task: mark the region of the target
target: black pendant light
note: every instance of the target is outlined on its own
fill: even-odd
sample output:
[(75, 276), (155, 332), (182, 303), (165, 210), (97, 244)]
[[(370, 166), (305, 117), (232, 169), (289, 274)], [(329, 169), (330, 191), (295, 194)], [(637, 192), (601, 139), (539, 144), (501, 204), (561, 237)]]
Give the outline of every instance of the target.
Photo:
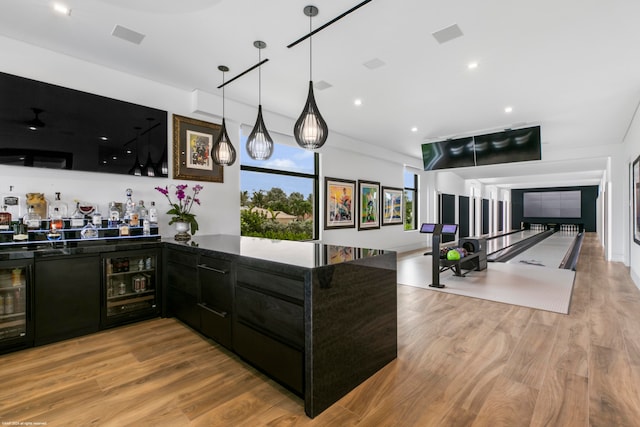
[(142, 166), (138, 156), (139, 146), (138, 141), (139, 137), (139, 133), (140, 127), (135, 127), (136, 131), (136, 155), (134, 163), (130, 170), (129, 169), (128, 174), (138, 176), (142, 176)]
[[(147, 147), (148, 154), (146, 162), (142, 169), (142, 176), (156, 176), (155, 170), (155, 166), (152, 160), (150, 152), (151, 146), (150, 136), (152, 127), (150, 126), (147, 130), (147, 134), (148, 138)], [(152, 118), (146, 118), (150, 125), (154, 119)]]
[[(313, 150), (322, 147), (326, 141), (328, 134), (328, 126), (318, 110), (315, 100), (313, 91), (312, 70), (312, 51), (311, 36), (309, 36), (310, 52), (310, 76), (308, 97), (305, 106), (294, 127), (294, 136), (297, 142), (303, 149)], [(310, 17), (310, 35), (311, 33), (311, 25), (312, 17), (318, 15), (318, 8), (314, 6), (305, 6), (304, 11), (305, 15)]]
[(235, 162), (236, 156), (236, 152), (228, 136), (225, 121), (225, 112), (224, 75), (225, 72), (229, 71), (228, 67), (222, 65), (217, 68), (223, 73), (223, 116), (221, 129), (217, 139), (213, 145), (211, 152), (211, 155), (214, 163), (224, 166), (230, 166)]
[[(246, 147), (247, 152), (252, 159), (257, 160), (266, 160), (270, 158), (273, 152), (274, 145), (272, 140), (264, 123), (262, 115), (261, 96), (261, 68), (258, 66), (259, 76), (259, 95), (258, 116), (254, 127), (247, 140)], [(254, 41), (254, 47), (258, 48), (259, 58), (259, 63), (261, 63), (261, 49), (266, 48), (266, 43), (262, 41)]]

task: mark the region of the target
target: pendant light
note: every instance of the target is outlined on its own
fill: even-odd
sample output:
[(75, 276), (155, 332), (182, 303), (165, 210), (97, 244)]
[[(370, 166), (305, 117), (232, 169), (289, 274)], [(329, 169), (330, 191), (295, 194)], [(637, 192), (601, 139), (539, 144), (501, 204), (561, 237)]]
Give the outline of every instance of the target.
[[(326, 141), (328, 134), (328, 128), (326, 123), (319, 112), (315, 100), (313, 91), (312, 68), (312, 48), (311, 37), (309, 37), (310, 53), (310, 76), (308, 96), (305, 106), (294, 127), (294, 136), (298, 144), (303, 148), (309, 150), (317, 149), (323, 146)], [(314, 6), (306, 6), (304, 9), (304, 15), (309, 16), (310, 24), (310, 33), (311, 35), (312, 17), (318, 15), (318, 8)]]
[(141, 164), (138, 156), (139, 146), (138, 142), (139, 134), (140, 127), (135, 127), (136, 131), (136, 155), (134, 163), (130, 170), (129, 169), (128, 174), (138, 176), (142, 176), (142, 166)]
[[(252, 159), (257, 160), (266, 160), (270, 158), (273, 152), (274, 145), (272, 140), (264, 123), (262, 115), (261, 96), (261, 67), (258, 67), (259, 75), (259, 93), (258, 116), (254, 127), (247, 140), (246, 147), (247, 152)], [(266, 43), (262, 41), (256, 41), (252, 44), (258, 49), (259, 57), (259, 64), (261, 61), (261, 49), (266, 48)]]
[(155, 166), (152, 160), (150, 152), (151, 148), (150, 134), (152, 129), (151, 122), (155, 119), (151, 118), (146, 118), (149, 123), (149, 127), (147, 131), (148, 138), (147, 147), (148, 154), (146, 162), (142, 169), (142, 176), (155, 176)]
[(223, 73), (223, 116), (221, 129), (217, 139), (213, 145), (211, 152), (211, 155), (214, 163), (223, 166), (230, 166), (235, 162), (236, 156), (236, 152), (232, 144), (229, 139), (226, 128), (225, 119), (224, 73), (230, 71), (227, 66), (222, 65), (217, 68)]

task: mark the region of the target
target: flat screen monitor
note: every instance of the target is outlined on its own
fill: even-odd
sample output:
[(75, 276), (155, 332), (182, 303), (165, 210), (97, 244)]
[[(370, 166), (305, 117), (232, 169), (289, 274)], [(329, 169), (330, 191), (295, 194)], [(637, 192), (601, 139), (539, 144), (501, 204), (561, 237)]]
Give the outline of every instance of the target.
[(438, 224), (430, 223), (424, 223), (421, 225), (420, 232), (421, 233), (434, 233), (436, 228), (436, 225)]
[(444, 234), (455, 234), (457, 231), (458, 225), (456, 224), (443, 224), (442, 227), (441, 233)]

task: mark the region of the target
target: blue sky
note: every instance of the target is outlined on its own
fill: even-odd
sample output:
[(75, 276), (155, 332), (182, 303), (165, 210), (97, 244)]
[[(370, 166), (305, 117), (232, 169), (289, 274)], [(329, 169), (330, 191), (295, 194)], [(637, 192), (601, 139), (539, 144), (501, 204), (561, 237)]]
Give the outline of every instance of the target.
[[(263, 161), (257, 161), (250, 158), (246, 152), (245, 145), (247, 139), (243, 137), (241, 141), (240, 154), (241, 164), (251, 166), (283, 170), (293, 172), (313, 173), (314, 163), (314, 152), (291, 146), (282, 144), (274, 144), (274, 151), (270, 159)], [(301, 193), (306, 197), (313, 192), (313, 180), (294, 177), (257, 173), (245, 171), (241, 171), (240, 182), (242, 191), (247, 191), (250, 196), (256, 191), (263, 190), (267, 191), (274, 187), (280, 188), (288, 195), (295, 191)]]

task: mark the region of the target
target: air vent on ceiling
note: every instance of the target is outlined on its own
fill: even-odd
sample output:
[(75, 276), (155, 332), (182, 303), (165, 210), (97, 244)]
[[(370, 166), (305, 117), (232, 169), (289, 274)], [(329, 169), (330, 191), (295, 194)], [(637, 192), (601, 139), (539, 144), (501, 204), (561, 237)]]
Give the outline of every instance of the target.
[(314, 83), (314, 88), (317, 90), (324, 90), (331, 87), (333, 86), (327, 82), (323, 80), (322, 80)]
[(374, 58), (362, 64), (368, 69), (373, 70), (381, 67), (385, 65), (386, 65), (386, 63), (378, 58)]
[(441, 44), (462, 36), (463, 34), (461, 30), (457, 24), (453, 24), (445, 28), (432, 33), (433, 37)]
[(112, 35), (119, 38), (124, 40), (138, 45), (142, 42), (145, 37), (145, 35), (135, 31), (119, 25), (116, 25), (112, 31)]

